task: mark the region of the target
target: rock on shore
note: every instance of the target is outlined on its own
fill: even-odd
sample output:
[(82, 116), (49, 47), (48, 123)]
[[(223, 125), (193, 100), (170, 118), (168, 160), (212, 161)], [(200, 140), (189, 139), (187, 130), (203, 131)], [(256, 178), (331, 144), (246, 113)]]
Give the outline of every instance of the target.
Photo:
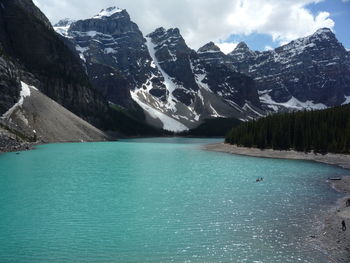
[(18, 139), (6, 132), (2, 129), (0, 127), (0, 153), (3, 152), (8, 152), (19, 151), (28, 150), (31, 148), (31, 144), (26, 142), (22, 142)]

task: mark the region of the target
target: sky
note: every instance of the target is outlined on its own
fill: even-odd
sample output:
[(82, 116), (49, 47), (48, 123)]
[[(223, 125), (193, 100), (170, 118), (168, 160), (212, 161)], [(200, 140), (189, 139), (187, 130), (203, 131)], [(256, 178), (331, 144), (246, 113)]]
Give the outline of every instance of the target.
[(101, 9), (114, 6), (127, 10), (134, 22), (138, 24), (142, 32), (146, 35), (159, 27), (170, 28), (177, 27), (190, 47), (196, 49), (211, 41), (215, 42), (223, 52), (228, 53), (241, 41), (246, 42), (251, 49), (260, 51), (274, 48), (295, 39), (312, 34), (318, 29), (324, 27), (331, 28), (345, 48), (350, 49), (350, 0), (91, 0), (87, 1), (77, 0), (32, 0), (36, 5), (43, 11), (53, 24), (64, 18), (70, 18), (76, 20), (90, 18), (97, 14)]

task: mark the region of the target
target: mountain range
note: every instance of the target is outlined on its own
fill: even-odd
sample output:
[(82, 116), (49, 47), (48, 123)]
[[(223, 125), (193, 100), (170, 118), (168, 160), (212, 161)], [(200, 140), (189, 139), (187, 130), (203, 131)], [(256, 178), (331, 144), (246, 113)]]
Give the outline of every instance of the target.
[(270, 112), (276, 112), (285, 110), (318, 109), (340, 105), (350, 101), (350, 66), (349, 53), (336, 38), (330, 29), (324, 28), (305, 38), (299, 39), (270, 51), (260, 52), (251, 50), (243, 41), (227, 56), (211, 41), (196, 51), (188, 47), (178, 28), (167, 29), (159, 28), (144, 37), (138, 26), (131, 19), (126, 10), (113, 7), (103, 10), (95, 16), (85, 20), (73, 21), (66, 19), (55, 25), (55, 30), (71, 42), (78, 53), (92, 83), (110, 102), (126, 108), (132, 108), (134, 100), (145, 111), (148, 123), (163, 128), (174, 131), (180, 131), (195, 127), (204, 120), (217, 117), (236, 118), (244, 121), (260, 117)]
[[(116, 136), (159, 135), (167, 132), (163, 131), (181, 132), (195, 128), (211, 119), (249, 121), (275, 112), (325, 108), (350, 103), (350, 54), (337, 39), (331, 29), (323, 28), (308, 37), (302, 38), (272, 50), (262, 52), (250, 50), (242, 41), (230, 54), (225, 54), (211, 41), (196, 51), (188, 47), (178, 28), (165, 29), (161, 27), (144, 36), (126, 10), (113, 7), (102, 10), (94, 17), (77, 21), (65, 19), (53, 26), (41, 11), (29, 0), (0, 0), (0, 131), (15, 140), (68, 141), (93, 140), (106, 140)], [(66, 132), (65, 136), (58, 134)]]

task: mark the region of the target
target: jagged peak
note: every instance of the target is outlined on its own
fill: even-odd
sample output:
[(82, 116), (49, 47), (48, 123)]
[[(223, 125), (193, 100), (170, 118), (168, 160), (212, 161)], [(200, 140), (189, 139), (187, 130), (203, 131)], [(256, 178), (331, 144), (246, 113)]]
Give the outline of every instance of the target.
[(126, 12), (126, 10), (125, 9), (121, 9), (118, 7), (113, 6), (115, 7), (111, 7), (104, 9), (102, 9), (97, 15), (92, 18), (97, 19), (99, 19), (105, 17), (110, 17), (118, 13)]
[(179, 28), (170, 28), (170, 30), (169, 28), (167, 32), (171, 34), (181, 35), (179, 34), (181, 34)]
[(312, 48), (317, 48), (317, 46), (321, 43), (336, 43), (336, 45), (342, 46), (337, 39), (335, 35), (330, 28), (321, 28), (311, 35), (291, 41), (291, 42), (281, 46), (275, 49), (276, 51), (285, 50), (283, 51), (294, 49), (298, 51), (298, 54), (302, 51), (307, 47)]
[(56, 27), (64, 27), (69, 26), (76, 21), (69, 18), (65, 18), (60, 20), (53, 26)]
[(313, 35), (317, 35), (330, 34), (334, 34), (330, 28), (321, 28), (317, 30)]
[(244, 56), (252, 56), (256, 55), (256, 52), (252, 51), (244, 41), (240, 42), (232, 52), (227, 55), (231, 56), (235, 56), (238, 55), (242, 56), (244, 53)]
[(54, 25), (54, 30), (59, 34), (65, 37), (68, 37), (68, 32), (72, 24), (76, 22), (77, 21), (67, 18), (60, 20), (59, 22)]
[(331, 40), (335, 40), (336, 38), (336, 37), (333, 31), (329, 28), (320, 28), (312, 35), (306, 38), (312, 39), (317, 38), (315, 39)]
[(147, 35), (147, 37), (149, 37), (153, 35), (165, 34), (166, 33), (166, 29), (163, 27), (159, 27), (154, 30), (154, 31)]
[(172, 36), (181, 37), (181, 34), (179, 29), (178, 28), (174, 28), (166, 29), (164, 27), (160, 27), (151, 33), (146, 36), (152, 38), (156, 37), (160, 37), (164, 36), (168, 37)]
[(210, 42), (206, 44), (200, 48), (199, 48), (197, 52), (200, 53), (213, 52), (221, 52), (220, 48), (213, 42)]
[(153, 32), (166, 32), (166, 29), (163, 27), (159, 27)]
[(237, 50), (246, 50), (250, 51), (250, 49), (246, 43), (242, 41), (242, 42), (239, 43), (234, 50), (234, 51)]

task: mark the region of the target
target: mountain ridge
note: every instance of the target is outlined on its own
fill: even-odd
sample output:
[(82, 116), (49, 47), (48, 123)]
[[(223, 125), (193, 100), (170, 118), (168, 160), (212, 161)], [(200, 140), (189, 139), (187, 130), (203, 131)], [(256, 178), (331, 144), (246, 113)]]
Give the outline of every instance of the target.
[[(120, 29), (128, 25), (135, 25), (134, 29), (139, 35), (137, 39), (142, 55), (134, 53), (127, 58), (132, 63), (143, 60), (143, 64), (135, 71), (131, 70), (133, 76), (139, 74), (135, 80), (127, 81), (130, 85), (115, 86), (106, 97), (111, 97), (122, 89), (125, 94), (132, 93), (127, 98), (137, 102), (145, 112), (149, 123), (161, 127), (162, 120), (154, 115), (164, 115), (171, 118), (175, 123), (179, 122), (189, 128), (197, 126), (203, 119), (219, 117), (233, 117), (243, 120), (254, 119), (272, 112), (308, 109), (320, 109), (340, 105), (347, 102), (350, 95), (350, 62), (348, 53), (338, 41), (332, 31), (327, 28), (321, 28), (310, 36), (296, 40), (270, 51), (253, 51), (243, 42), (239, 43), (233, 51), (226, 55), (212, 41), (195, 51), (188, 47), (178, 28), (167, 29), (160, 27), (145, 37), (139, 29), (125, 9), (118, 9), (118, 15), (103, 16), (103, 23), (114, 23), (109, 20), (122, 19), (118, 16), (125, 16), (124, 25), (113, 25)], [(338, 54), (337, 66), (332, 69), (329, 65), (323, 65), (321, 59), (331, 62), (334, 54)], [(338, 79), (334, 84), (319, 85), (322, 80), (332, 79), (332, 77)], [(250, 81), (243, 81), (245, 75), (253, 79), (248, 86), (240, 85)], [(114, 53), (123, 52), (109, 47), (107, 52)], [(88, 24), (89, 19), (79, 21), (80, 24)], [(130, 37), (126, 42), (130, 45), (134, 42)], [(309, 63), (308, 67), (298, 66), (303, 63)], [(119, 65), (113, 65), (114, 69), (124, 68)], [(74, 42), (74, 34), (67, 37)], [(92, 58), (96, 59), (100, 56), (93, 53)], [(131, 74), (122, 70), (121, 75)], [(86, 52), (83, 46), (79, 51)], [(309, 91), (304, 88), (309, 84)], [(95, 41), (92, 35), (90, 42)], [(324, 74), (324, 78), (316, 76)], [(229, 78), (230, 82), (222, 81)], [(122, 102), (115, 102), (124, 106)], [(308, 59), (302, 62), (303, 57)], [(314, 59), (315, 63), (310, 63)]]
[[(68, 39), (74, 44), (82, 59), (82, 63), (86, 66), (90, 79), (98, 90), (104, 90), (107, 85), (111, 88), (103, 94), (112, 102), (127, 108), (135, 101), (144, 109), (148, 123), (164, 129), (164, 121), (170, 119), (173, 124), (182, 129), (192, 128), (198, 125), (203, 119), (219, 117), (233, 117), (246, 120), (256, 118), (262, 114), (254, 81), (238, 81), (249, 78), (235, 71), (229, 63), (208, 66), (205, 62), (205, 58), (198, 56), (197, 52), (188, 47), (178, 28), (165, 29), (159, 28), (144, 37), (125, 9), (107, 16), (86, 19), (78, 21), (71, 24), (68, 30)], [(126, 80), (123, 85), (118, 85), (117, 81), (100, 81), (107, 75), (113, 73), (118, 70), (119, 76)], [(106, 70), (101, 74), (95, 74), (91, 70), (93, 66), (99, 71)], [(57, 24), (57, 32), (60, 33), (59, 27), (63, 24)], [(116, 96), (121, 91), (124, 95)], [(210, 90), (208, 83), (214, 87)], [(248, 92), (239, 92), (246, 89)], [(217, 78), (223, 78), (222, 82)], [(117, 97), (123, 101), (117, 101)], [(211, 80), (206, 79), (209, 75)]]
[(312, 35), (292, 41), (273, 50), (261, 52), (251, 50), (244, 44), (245, 46), (237, 48), (229, 54), (238, 70), (252, 77), (256, 80), (259, 87), (260, 98), (263, 104), (274, 111), (278, 111), (284, 108), (299, 109), (318, 109), (340, 105), (346, 102), (350, 93), (350, 65), (349, 54), (330, 29), (326, 28), (320, 28)]

